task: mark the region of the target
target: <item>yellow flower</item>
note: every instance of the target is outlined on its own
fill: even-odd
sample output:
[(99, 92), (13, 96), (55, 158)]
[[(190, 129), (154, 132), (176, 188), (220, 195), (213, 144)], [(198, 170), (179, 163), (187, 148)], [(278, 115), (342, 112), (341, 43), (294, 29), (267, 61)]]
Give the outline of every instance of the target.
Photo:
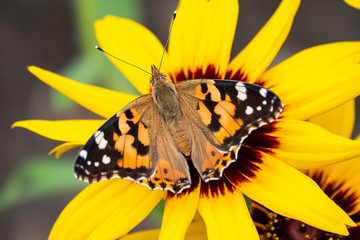
[[(323, 230), (347, 235), (346, 225), (354, 226), (354, 222), (320, 190), (317, 184), (295, 168), (319, 167), (360, 156), (360, 143), (333, 134), (314, 124), (304, 121), (354, 99), (360, 92), (360, 42), (343, 42), (323, 45), (304, 50), (273, 68), (266, 70), (287, 37), (301, 0), (283, 0), (276, 12), (250, 43), (230, 62), (230, 54), (238, 13), (238, 0), (200, 0), (196, 1), (182, 0), (179, 4), (169, 48), (164, 57), (162, 70), (173, 82), (188, 79), (204, 78), (240, 80), (261, 85), (272, 90), (281, 98), (285, 107), (280, 119), (255, 131), (244, 141), (237, 160), (225, 170), (222, 179), (204, 183), (196, 172), (192, 172), (192, 187), (179, 194), (158, 190), (153, 191), (129, 180), (114, 179), (91, 184), (69, 203), (57, 220), (50, 234), (50, 239), (116, 239), (126, 234), (147, 216), (154, 207), (162, 198), (166, 197), (164, 213), (159, 239), (182, 239), (197, 210), (205, 221), (208, 239), (259, 239), (258, 235), (247, 208), (243, 194), (282, 215), (299, 220)], [(130, 20), (109, 16), (95, 23), (97, 39), (102, 48), (144, 69), (149, 69), (151, 65), (159, 62), (164, 47), (148, 29)], [(105, 118), (109, 118), (137, 96), (117, 92), (80, 83), (33, 66), (28, 69), (41, 80), (90, 110)], [(84, 144), (93, 133), (103, 124), (106, 120), (82, 120), (52, 121), (31, 120), (14, 123), (14, 127), (23, 127), (49, 138), (65, 142), (52, 151), (58, 156), (70, 149)], [(110, 57), (113, 62), (142, 95), (149, 93), (150, 85), (147, 74)]]
[[(348, 227), (349, 235), (346, 237), (312, 227), (300, 221), (279, 215), (255, 202), (251, 202), (251, 215), (261, 239), (263, 240), (286, 239), (309, 239), (313, 240), (320, 239), (360, 239), (360, 175), (358, 174), (360, 170), (360, 158), (351, 159), (340, 163), (313, 169), (304, 170), (302, 171), (314, 180), (328, 196), (348, 214), (356, 224), (356, 226)], [(334, 133), (348, 138), (352, 135), (355, 118), (355, 101), (351, 101), (330, 111), (310, 119), (310, 121), (318, 124), (328, 130)], [(196, 240), (207, 239), (206, 228), (204, 221), (200, 216), (196, 215), (193, 222), (189, 226), (184, 239), (189, 240)], [(151, 239), (157, 239), (161, 229), (155, 229), (128, 234), (122, 238), (122, 240)], [(360, 136), (356, 139), (360, 140)]]

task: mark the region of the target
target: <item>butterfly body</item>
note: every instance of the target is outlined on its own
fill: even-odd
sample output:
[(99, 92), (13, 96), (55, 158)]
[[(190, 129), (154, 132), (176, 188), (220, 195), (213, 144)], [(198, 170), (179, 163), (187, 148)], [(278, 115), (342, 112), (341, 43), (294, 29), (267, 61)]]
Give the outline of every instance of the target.
[(174, 84), (168, 81), (165, 75), (159, 73), (154, 65), (152, 69), (153, 75), (156, 79), (152, 81), (152, 95), (154, 102), (158, 108), (159, 114), (161, 114), (165, 121), (170, 123), (174, 121), (178, 117), (181, 115), (181, 109), (179, 101), (177, 92)]
[(191, 179), (188, 161), (192, 161), (194, 166), (204, 181), (208, 181), (221, 178), (223, 170), (232, 162), (236, 160), (241, 144), (250, 132), (276, 119), (282, 110), (283, 106), (279, 98), (271, 91), (260, 86), (236, 81), (203, 79), (183, 81), (175, 84), (168, 81), (165, 75), (159, 72), (156, 67), (152, 65), (152, 76), (150, 80), (152, 92), (133, 101), (107, 121), (89, 140), (81, 150), (75, 164), (75, 176), (84, 181), (95, 182), (116, 177), (129, 179), (147, 186), (151, 189), (162, 189), (178, 193), (191, 186)]

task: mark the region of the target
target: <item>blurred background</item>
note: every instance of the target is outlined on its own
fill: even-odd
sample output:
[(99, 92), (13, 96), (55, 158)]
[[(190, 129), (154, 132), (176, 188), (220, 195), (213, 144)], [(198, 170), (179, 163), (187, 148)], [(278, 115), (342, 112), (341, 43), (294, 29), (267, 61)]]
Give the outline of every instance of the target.
[[(73, 161), (78, 149), (68, 152), (59, 159), (46, 154), (59, 143), (39, 136), (24, 129), (18, 128), (11, 130), (11, 126), (15, 121), (29, 119), (42, 119), (53, 120), (98, 118), (96, 115), (75, 104), (34, 77), (25, 69), (30, 65), (35, 65), (76, 80), (130, 93), (137, 92), (107, 59), (104, 55), (93, 48), (96, 44), (93, 27), (94, 21), (108, 14), (129, 18), (141, 23), (154, 32), (163, 44), (166, 40), (170, 19), (177, 5), (177, 0), (15, 0), (3, 1), (0, 10), (0, 77), (1, 85), (0, 103), (1, 111), (0, 127), (3, 134), (1, 138), (0, 179), (0, 239), (21, 240), (46, 239), (51, 228), (58, 215), (66, 204), (87, 185), (73, 178)], [(332, 42), (360, 40), (360, 11), (352, 8), (340, 0), (305, 0), (300, 7), (290, 34), (274, 63), (279, 62), (301, 50), (315, 45)], [(233, 56), (243, 48), (266, 22), (279, 4), (281, 0), (239, 0), (240, 4), (239, 20), (233, 48)], [(154, 211), (139, 228), (155, 227), (160, 222), (159, 211)]]

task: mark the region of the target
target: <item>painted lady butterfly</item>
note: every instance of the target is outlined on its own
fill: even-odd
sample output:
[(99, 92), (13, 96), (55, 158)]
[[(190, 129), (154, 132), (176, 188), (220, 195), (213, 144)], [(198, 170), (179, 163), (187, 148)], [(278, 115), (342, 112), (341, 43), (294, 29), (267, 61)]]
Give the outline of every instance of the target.
[(246, 137), (254, 130), (275, 120), (282, 110), (283, 105), (279, 98), (271, 91), (260, 86), (239, 81), (202, 79), (184, 81), (173, 84), (153, 65), (151, 81), (152, 93), (138, 98), (119, 111), (97, 130), (83, 147), (76, 159), (75, 168), (75, 174), (78, 179), (92, 183), (102, 180), (114, 178), (120, 178), (129, 179), (153, 189), (169, 190), (177, 194), (192, 184), (187, 160), (191, 161), (204, 181), (220, 179), (223, 171), (231, 162), (236, 161), (238, 150)]

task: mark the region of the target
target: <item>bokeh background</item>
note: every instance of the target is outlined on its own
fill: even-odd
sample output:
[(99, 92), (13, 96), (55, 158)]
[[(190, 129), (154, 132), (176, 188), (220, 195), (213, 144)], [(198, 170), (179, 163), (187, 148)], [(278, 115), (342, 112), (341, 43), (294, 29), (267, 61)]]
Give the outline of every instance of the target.
[[(0, 10), (0, 111), (1, 115), (0, 122), (1, 131), (0, 144), (1, 148), (0, 167), (0, 239), (20, 240), (46, 239), (51, 228), (58, 215), (70, 200), (86, 185), (73, 178), (73, 161), (77, 150), (70, 151), (59, 159), (46, 155), (50, 150), (59, 144), (23, 129), (18, 128), (11, 130), (11, 126), (15, 121), (29, 119), (46, 119), (50, 120), (99, 118), (54, 91), (30, 74), (26, 68), (30, 65), (35, 65), (76, 80), (130, 93), (137, 92), (107, 59), (104, 55), (93, 48), (96, 44), (93, 27), (94, 21), (109, 14), (130, 18), (143, 24), (156, 34), (162, 43), (166, 41), (169, 22), (178, 0), (13, 0), (2, 2)], [(352, 8), (340, 0), (304, 0), (297, 15), (290, 35), (274, 62), (279, 62), (305, 48), (329, 42), (360, 40), (360, 11)], [(275, 10), (281, 0), (240, 0), (240, 11), (238, 25), (233, 48), (233, 56), (242, 49), (265, 23)], [(136, 229), (153, 227), (159, 224), (158, 210)]]

